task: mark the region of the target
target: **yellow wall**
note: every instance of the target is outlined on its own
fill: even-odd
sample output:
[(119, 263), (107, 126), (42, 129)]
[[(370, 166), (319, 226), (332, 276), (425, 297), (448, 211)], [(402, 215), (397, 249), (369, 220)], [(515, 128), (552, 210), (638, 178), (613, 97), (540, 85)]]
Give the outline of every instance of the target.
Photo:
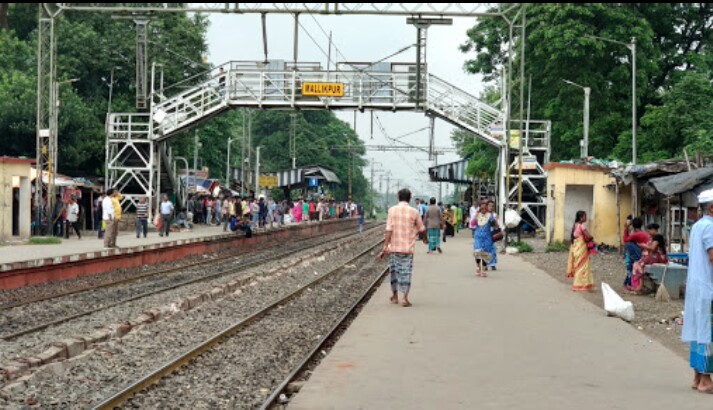
[(16, 188), (20, 188), (19, 231), (21, 239), (28, 239), (30, 235), (31, 223), (31, 211), (30, 207), (31, 195), (30, 182), (31, 184), (31, 165), (28, 163), (19, 163), (0, 160), (0, 241), (12, 239), (12, 227), (13, 215), (12, 211), (13, 201), (13, 183)]
[[(591, 204), (592, 214), (588, 214), (587, 224), (589, 231), (594, 237), (595, 242), (618, 247), (616, 193), (613, 188), (614, 178), (608, 175), (606, 169), (598, 169), (578, 168), (556, 165), (548, 170), (547, 187), (548, 191), (547, 206), (547, 241), (569, 241), (574, 218), (565, 218), (565, 210), (567, 206), (566, 189), (568, 185), (593, 186), (593, 203)], [(622, 232), (626, 218), (631, 212), (631, 198), (630, 187), (620, 187), (620, 224)], [(608, 189), (607, 185), (612, 185), (612, 189)]]

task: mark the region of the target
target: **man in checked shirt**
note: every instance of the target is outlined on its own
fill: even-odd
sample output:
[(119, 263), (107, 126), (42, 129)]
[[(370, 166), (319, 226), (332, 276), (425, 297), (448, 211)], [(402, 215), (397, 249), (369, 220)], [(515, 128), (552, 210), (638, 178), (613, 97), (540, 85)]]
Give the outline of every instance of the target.
[(418, 210), (409, 206), (411, 192), (407, 189), (403, 189), (398, 192), (399, 204), (389, 208), (386, 227), (386, 234), (383, 251), (379, 254), (379, 258), (383, 258), (386, 254), (390, 256), (390, 280), (393, 295), (390, 299), (393, 304), (399, 304), (398, 292), (403, 293), (402, 307), (411, 307), (408, 295), (410, 288), (413, 265), (413, 256), (417, 234), (421, 232), (424, 244), (428, 244), (428, 240), (425, 234), (425, 229)]

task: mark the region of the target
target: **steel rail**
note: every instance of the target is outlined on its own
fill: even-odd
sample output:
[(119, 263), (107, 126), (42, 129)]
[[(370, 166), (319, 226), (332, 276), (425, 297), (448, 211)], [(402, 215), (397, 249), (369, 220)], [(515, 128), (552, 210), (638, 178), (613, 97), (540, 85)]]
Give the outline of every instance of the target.
[[(191, 268), (200, 265), (207, 263), (220, 262), (233, 258), (244, 256), (240, 254), (233, 254), (216, 258), (209, 261), (203, 260), (189, 263), (181, 266), (173, 267), (163, 268), (128, 278), (121, 279), (116, 281), (111, 281), (92, 286), (82, 287), (52, 294), (50, 295), (33, 298), (24, 299), (18, 302), (13, 302), (8, 304), (0, 305), (0, 311), (7, 310), (35, 303), (75, 294), (83, 292), (115, 286), (133, 282), (149, 277)], [(298, 243), (314, 239), (314, 237), (310, 237), (297, 240)], [(278, 239), (273, 239), (272, 242), (278, 242)], [(344, 230), (340, 230), (334, 233), (338, 233)]]
[(354, 313), (359, 306), (374, 292), (376, 288), (383, 280), (389, 270), (387, 266), (367, 288), (358, 299), (320, 340), (316, 345), (305, 357), (300, 363), (293, 367), (293, 369), (277, 387), (273, 390), (271, 394), (264, 402), (261, 406), (259, 410), (266, 410), (277, 404), (280, 395), (291, 381), (307, 367), (322, 349), (324, 346), (343, 325)]
[[(185, 286), (209, 280), (218, 278), (225, 275), (238, 273), (260, 265), (304, 251), (310, 248), (300, 248), (285, 252), (279, 255), (272, 256), (266, 260), (256, 260), (242, 265), (236, 270), (232, 268), (225, 269), (213, 274), (189, 280), (129, 297), (116, 302), (93, 309), (88, 310), (69, 316), (64, 317), (29, 328), (5, 335), (0, 336), (0, 340), (10, 341), (22, 336), (32, 333), (82, 317), (118, 306), (123, 304)], [(331, 239), (336, 240), (359, 234), (357, 233), (352, 233), (336, 238)], [(325, 243), (320, 243), (311, 247), (323, 246)], [(371, 230), (378, 229), (378, 226), (371, 229)], [(175, 270), (185, 269), (180, 267)]]
[(186, 352), (170, 360), (162, 366), (146, 375), (93, 407), (94, 410), (100, 410), (113, 409), (120, 406), (137, 393), (160, 381), (164, 377), (174, 372), (236, 333), (240, 330), (257, 321), (276, 308), (294, 299), (305, 291), (345, 268), (345, 266), (369, 253), (383, 242), (383, 238), (374, 244), (368, 247), (343, 265), (332, 270), (311, 281), (302, 287), (258, 310), (246, 318), (238, 321), (190, 349)]

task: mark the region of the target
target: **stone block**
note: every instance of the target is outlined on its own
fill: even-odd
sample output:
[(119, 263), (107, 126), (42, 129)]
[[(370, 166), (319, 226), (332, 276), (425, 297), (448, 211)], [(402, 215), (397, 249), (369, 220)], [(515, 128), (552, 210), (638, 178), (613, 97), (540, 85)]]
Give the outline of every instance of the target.
[(150, 309), (149, 312), (152, 316), (154, 321), (160, 320), (161, 316), (162, 316), (162, 312), (161, 308), (156, 307)]
[(69, 338), (63, 340), (60, 342), (66, 346), (67, 356), (69, 358), (75, 357), (82, 353), (85, 349), (85, 344), (84, 340), (76, 338)]
[(30, 368), (35, 368), (40, 366), (43, 364), (41, 359), (40, 359), (36, 357), (28, 357), (26, 358), (25, 358)]
[(41, 359), (43, 364), (46, 364), (58, 359), (66, 359), (67, 357), (66, 346), (58, 346), (54, 345), (37, 355), (37, 358)]
[(89, 344), (95, 344), (99, 343), (104, 342), (110, 339), (112, 334), (112, 331), (108, 329), (99, 329), (91, 334), (86, 338)]
[(203, 295), (201, 294), (194, 294), (196, 295), (191, 295), (187, 297), (189, 305), (189, 308), (192, 309), (198, 306), (203, 303)]
[(211, 299), (216, 300), (224, 296), (224, 289), (219, 287), (215, 287), (217, 288), (212, 289), (210, 293)]

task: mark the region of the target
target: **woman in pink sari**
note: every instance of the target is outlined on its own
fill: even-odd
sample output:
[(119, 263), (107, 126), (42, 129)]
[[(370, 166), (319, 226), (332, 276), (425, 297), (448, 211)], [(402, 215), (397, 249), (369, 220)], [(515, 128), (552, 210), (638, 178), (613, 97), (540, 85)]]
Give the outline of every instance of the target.
[(301, 223), (303, 215), (302, 200), (301, 200), (296, 204), (294, 205), (293, 211), (295, 222), (296, 223)]
[(658, 232), (659, 228), (659, 224), (651, 224), (646, 227), (651, 241), (642, 247), (642, 256), (639, 261), (635, 262), (633, 266), (632, 279), (631, 286), (632, 290), (631, 294), (641, 294), (643, 290), (643, 281), (647, 265), (658, 264), (668, 264), (665, 240)]

